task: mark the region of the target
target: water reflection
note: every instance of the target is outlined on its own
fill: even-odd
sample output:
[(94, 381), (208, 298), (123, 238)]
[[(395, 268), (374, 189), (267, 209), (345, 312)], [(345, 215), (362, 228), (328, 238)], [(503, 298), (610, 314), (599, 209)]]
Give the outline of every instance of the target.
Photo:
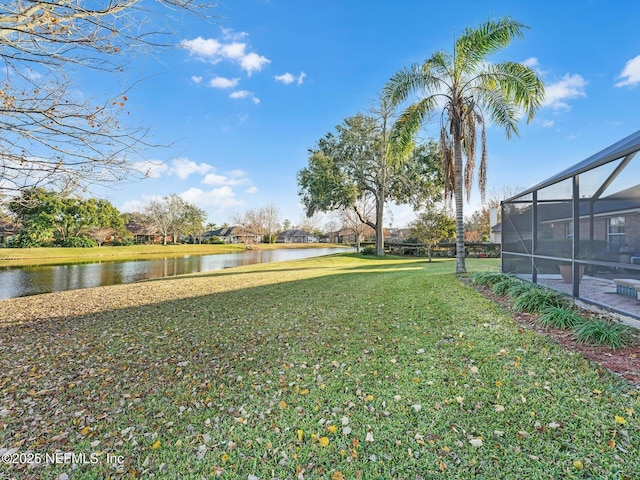
[(44, 293), (134, 282), (147, 279), (224, 269), (238, 266), (299, 259), (331, 254), (353, 250), (348, 248), (312, 248), (302, 249), (253, 250), (239, 253), (176, 257), (148, 260), (99, 262), (93, 263), (23, 267), (0, 267), (0, 299), (5, 299)]

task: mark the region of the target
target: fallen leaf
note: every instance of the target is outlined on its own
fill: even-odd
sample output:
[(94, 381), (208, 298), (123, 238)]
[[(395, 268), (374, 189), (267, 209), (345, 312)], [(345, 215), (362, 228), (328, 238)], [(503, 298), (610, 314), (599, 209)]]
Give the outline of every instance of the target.
[(469, 442), (472, 446), (476, 447), (480, 447), (484, 444), (483, 443), (482, 439), (478, 438), (474, 438), (469, 441)]

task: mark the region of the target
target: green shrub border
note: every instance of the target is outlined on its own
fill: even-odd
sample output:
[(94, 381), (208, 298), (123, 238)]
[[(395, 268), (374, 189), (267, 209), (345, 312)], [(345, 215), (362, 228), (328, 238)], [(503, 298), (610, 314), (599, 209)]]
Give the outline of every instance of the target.
[(545, 327), (551, 327), (561, 329), (573, 329), (574, 338), (581, 343), (608, 347), (614, 350), (619, 349), (632, 344), (637, 333), (633, 327), (603, 318), (582, 315), (571, 303), (570, 299), (566, 294), (519, 279), (512, 275), (496, 272), (476, 272), (470, 278), (472, 284), (490, 289), (494, 294), (505, 297), (510, 297), (513, 302), (513, 309), (517, 311), (538, 314), (538, 323)]

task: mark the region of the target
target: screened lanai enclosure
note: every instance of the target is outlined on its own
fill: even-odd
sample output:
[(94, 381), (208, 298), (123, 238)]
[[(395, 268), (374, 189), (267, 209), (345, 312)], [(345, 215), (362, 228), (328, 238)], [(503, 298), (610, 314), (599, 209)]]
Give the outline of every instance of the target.
[(502, 271), (567, 293), (581, 300), (601, 306), (620, 313), (640, 318), (640, 204), (640, 138), (640, 131), (631, 135), (541, 183), (524, 191), (502, 203)]

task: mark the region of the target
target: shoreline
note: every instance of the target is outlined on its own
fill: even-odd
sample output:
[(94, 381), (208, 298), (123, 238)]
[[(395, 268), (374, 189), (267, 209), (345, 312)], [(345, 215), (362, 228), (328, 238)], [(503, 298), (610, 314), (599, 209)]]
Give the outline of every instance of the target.
[[(0, 267), (18, 267), (111, 261), (142, 260), (167, 257), (179, 257), (187, 255), (205, 255), (239, 253), (247, 250), (247, 246), (243, 244), (180, 244), (178, 245), (165, 245), (107, 246), (88, 248), (44, 247), (34, 248), (0, 248)], [(346, 245), (324, 243), (290, 244), (275, 243), (277, 244), (252, 244), (251, 248), (255, 250), (263, 250), (313, 248), (344, 248)]]

